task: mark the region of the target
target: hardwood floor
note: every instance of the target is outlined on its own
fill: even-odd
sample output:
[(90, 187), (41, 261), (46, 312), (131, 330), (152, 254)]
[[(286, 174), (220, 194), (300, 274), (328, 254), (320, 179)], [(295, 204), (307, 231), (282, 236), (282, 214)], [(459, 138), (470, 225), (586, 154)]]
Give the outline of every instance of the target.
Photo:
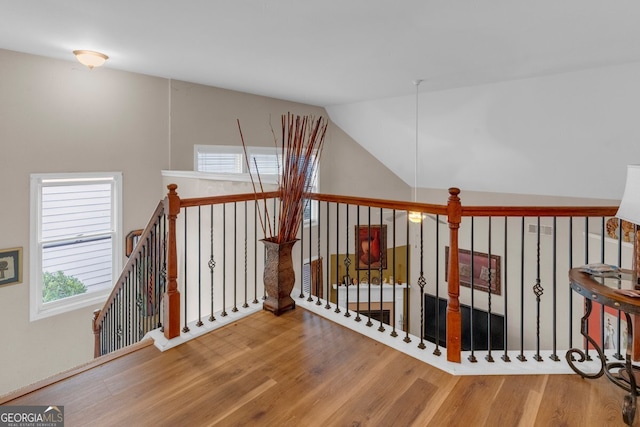
[(14, 399), (0, 402), (9, 405), (64, 405), (66, 426), (418, 426), (622, 426), (621, 405), (624, 392), (605, 379), (585, 380), (576, 375), (453, 376), (299, 308), (278, 317), (261, 312), (162, 353), (149, 344), (133, 352), (106, 362)]

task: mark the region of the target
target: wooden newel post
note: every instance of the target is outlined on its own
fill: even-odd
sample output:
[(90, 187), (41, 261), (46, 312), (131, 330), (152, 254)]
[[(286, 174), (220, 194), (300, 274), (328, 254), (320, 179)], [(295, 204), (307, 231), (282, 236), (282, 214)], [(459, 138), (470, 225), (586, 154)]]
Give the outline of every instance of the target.
[(167, 185), (169, 191), (165, 200), (165, 210), (168, 216), (167, 277), (167, 289), (163, 299), (164, 303), (164, 335), (168, 340), (180, 336), (180, 295), (177, 284), (177, 259), (176, 236), (176, 220), (180, 210), (180, 200), (176, 190), (178, 185), (174, 184)]
[(94, 335), (94, 358), (101, 356), (101, 343), (100, 336), (102, 328), (102, 324), (98, 324), (97, 320), (101, 312), (100, 308), (93, 311), (93, 318), (92, 327)]
[(462, 216), (462, 212), (460, 200), (458, 196), (461, 191), (457, 188), (449, 188), (449, 194), (450, 194), (447, 205), (447, 210), (450, 233), (450, 244), (448, 270), (448, 294), (449, 298), (447, 308), (447, 335), (446, 339), (447, 361), (461, 363), (461, 318), (459, 298), (459, 259), (458, 232), (460, 225)]

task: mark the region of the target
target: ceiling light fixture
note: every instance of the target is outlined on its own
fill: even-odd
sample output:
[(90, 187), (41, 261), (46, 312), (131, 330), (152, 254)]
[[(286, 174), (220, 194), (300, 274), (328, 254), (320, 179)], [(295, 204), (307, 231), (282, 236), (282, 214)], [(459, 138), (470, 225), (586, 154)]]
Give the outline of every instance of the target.
[(108, 58), (108, 56), (102, 53), (93, 51), (85, 50), (74, 50), (73, 52), (76, 57), (80, 63), (86, 66), (90, 69), (101, 66), (105, 63)]
[[(423, 80), (416, 80), (413, 82), (416, 88), (415, 120), (415, 142), (414, 165), (414, 175), (413, 198), (413, 202), (417, 204), (417, 196), (418, 174), (418, 142), (419, 138), (418, 135), (419, 127), (418, 129), (419, 116), (418, 111), (419, 113), (419, 86)], [(424, 213), (415, 211), (410, 211), (408, 215), (409, 221), (416, 223), (420, 223), (426, 216)]]

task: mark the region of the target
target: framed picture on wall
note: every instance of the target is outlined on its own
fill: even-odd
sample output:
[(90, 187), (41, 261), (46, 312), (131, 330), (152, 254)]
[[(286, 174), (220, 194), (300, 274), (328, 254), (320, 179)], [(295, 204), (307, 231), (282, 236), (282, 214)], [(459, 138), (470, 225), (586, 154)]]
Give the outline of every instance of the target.
[[(500, 256), (492, 254), (489, 261), (489, 255), (481, 252), (473, 252), (463, 249), (459, 249), (459, 265), (460, 285), (466, 287), (471, 287), (472, 283), (474, 288), (486, 292), (489, 290), (489, 281), (491, 284), (491, 293), (495, 295), (501, 295), (501, 268), (500, 270), (501, 261)], [(445, 281), (448, 281), (449, 251), (449, 247), (445, 246)]]
[(22, 247), (18, 248), (15, 248), (0, 250), (0, 286), (21, 283), (22, 281)]
[(360, 226), (355, 226), (355, 240), (356, 270), (387, 268), (387, 225), (362, 225)]

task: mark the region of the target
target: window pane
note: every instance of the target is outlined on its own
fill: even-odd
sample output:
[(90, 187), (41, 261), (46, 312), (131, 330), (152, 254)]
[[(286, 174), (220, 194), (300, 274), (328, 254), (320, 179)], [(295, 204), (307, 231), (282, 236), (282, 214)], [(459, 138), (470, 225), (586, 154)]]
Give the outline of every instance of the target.
[[(51, 290), (47, 289), (48, 286), (58, 286), (71, 287), (71, 281), (67, 279), (63, 283), (53, 284), (47, 284), (46, 273), (56, 273), (60, 272), (65, 276), (77, 279), (85, 288), (85, 292), (92, 292), (108, 288), (112, 285), (112, 267), (111, 263), (112, 245), (112, 239), (108, 237), (84, 241), (75, 241), (46, 246), (43, 248), (42, 259), (43, 274), (45, 278), (43, 282), (43, 302), (49, 302), (56, 299), (46, 299)], [(62, 295), (70, 296), (76, 293), (66, 294)]]
[(235, 153), (208, 153), (198, 152), (198, 171), (216, 173), (242, 173), (242, 155)]
[[(256, 174), (257, 172), (261, 175), (276, 175), (280, 172), (278, 164), (278, 156), (274, 154), (249, 154), (250, 160), (250, 169), (252, 174)], [(255, 169), (257, 164), (257, 170)]]
[(107, 183), (96, 184), (59, 186), (43, 186), (42, 191), (42, 241), (49, 241), (55, 239), (101, 233), (107, 233), (112, 230), (111, 213), (111, 185)]

